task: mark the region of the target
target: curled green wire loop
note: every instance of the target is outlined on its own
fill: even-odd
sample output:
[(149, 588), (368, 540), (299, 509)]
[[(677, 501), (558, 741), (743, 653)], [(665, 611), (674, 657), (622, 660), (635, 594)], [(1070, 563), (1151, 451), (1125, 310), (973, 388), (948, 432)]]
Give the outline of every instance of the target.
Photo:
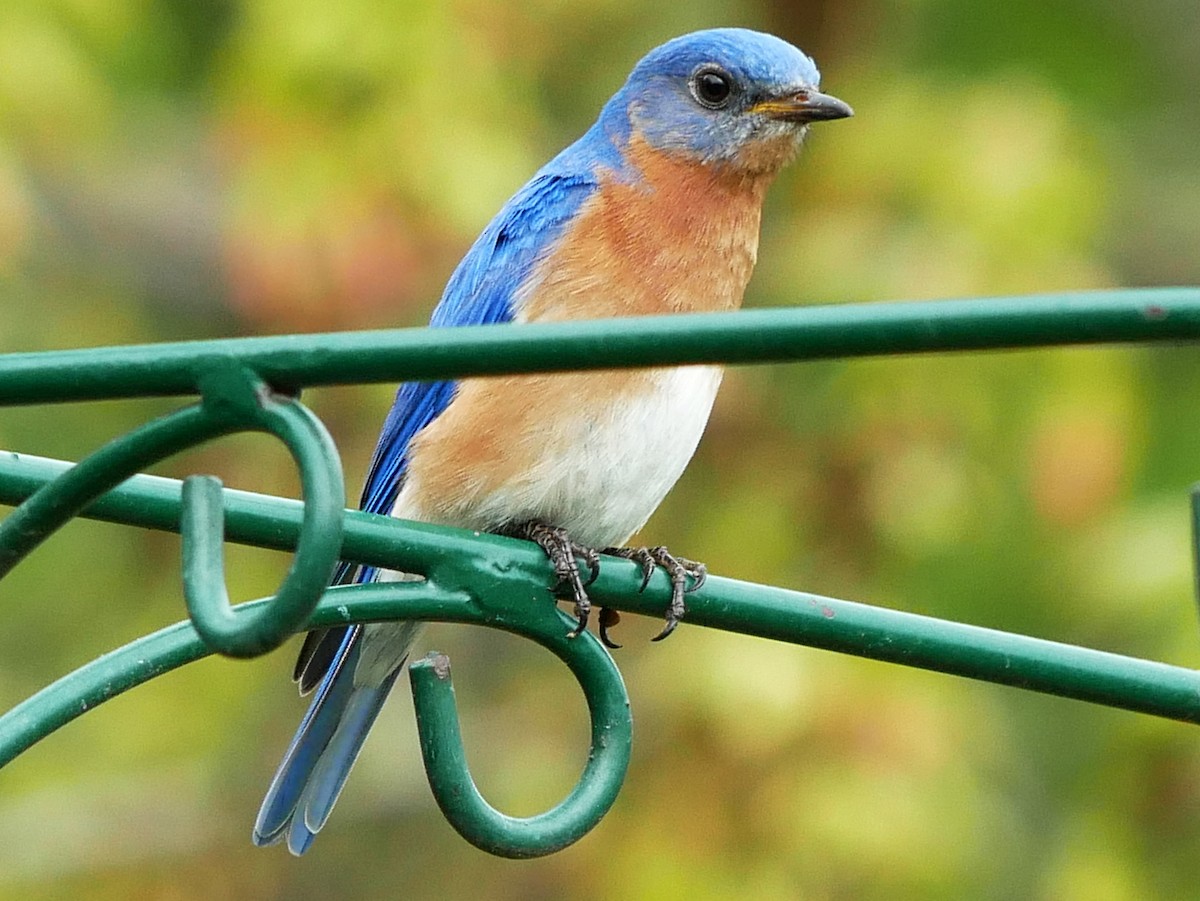
[(0, 578), (55, 531), (97, 499), (143, 469), (192, 446), (234, 432), (251, 430), (272, 433), (283, 441), (299, 465), (306, 504), (297, 552), (279, 595), (280, 611), (243, 620), (234, 616), (223, 588), (221, 489), (216, 479), (194, 482), (185, 492), (185, 504), (181, 514), (186, 600), (200, 633), (215, 651), (234, 656), (258, 655), (278, 646), (308, 618), (327, 585), (341, 547), (344, 486), (341, 464), (335, 446), (321, 422), (295, 399), (277, 397), (251, 372), (237, 367), (216, 366), (200, 379), (205, 401), (170, 413), (110, 442), (32, 494), (0, 524)]
[(298, 465), (305, 503), (303, 518), (292, 564), (271, 605), (252, 613), (235, 614), (224, 583), (224, 522), (223, 489), (219, 480), (210, 476), (192, 476), (183, 483), (181, 517), (184, 593), (188, 612), (201, 638), (212, 650), (231, 657), (253, 657), (276, 648), (308, 619), (328, 585), (340, 551), (343, 527), (344, 482), (338, 452), (322, 423), (295, 399), (274, 397), (253, 374), (241, 369), (217, 370), (202, 380), (203, 406), (214, 417), (274, 435), (284, 443)]
[[(410, 666), (410, 676), (421, 749), (431, 789), (443, 814), (459, 834), (475, 846), (495, 855), (513, 858), (529, 858), (551, 854), (577, 841), (597, 824), (614, 802), (625, 776), (631, 751), (631, 718), (625, 689), (615, 665), (591, 635), (586, 633), (564, 645), (560, 654), (584, 689), (591, 717), (591, 747), (584, 770), (571, 793), (554, 808), (536, 816), (515, 819), (496, 810), (480, 794), (469, 772), (459, 726), (448, 657), (434, 652)], [(594, 665), (603, 657), (608, 666)]]
[[(551, 603), (530, 603), (524, 575), (514, 572), (512, 579), (491, 581), (491, 588), (509, 582), (498, 604), (482, 603), (469, 592), (441, 587), (435, 581), (370, 584), (329, 589), (309, 623), (314, 627), (337, 625), (352, 621), (411, 618), (482, 624), (524, 635), (545, 646), (566, 663), (584, 691), (590, 711), (592, 742), (585, 768), (574, 790), (560, 804), (539, 816), (510, 818), (489, 806), (479, 794), (466, 763), (446, 658), (438, 654), (412, 665), (411, 674), (423, 755), (432, 790), (442, 810), (459, 833), (478, 847), (506, 857), (525, 858), (552, 853), (578, 840), (595, 826), (613, 804), (626, 774), (631, 752), (632, 722), (624, 683), (612, 659), (591, 634), (567, 640), (572, 622)], [(143, 638), (98, 659), (64, 677), (0, 717), (0, 767), (6, 764), (37, 741), (99, 704), (150, 679), (213, 652), (186, 620)], [(240, 621), (267, 615), (276, 608), (274, 597), (239, 605), (233, 612)], [(528, 609), (525, 621), (512, 621), (509, 613), (522, 597)]]

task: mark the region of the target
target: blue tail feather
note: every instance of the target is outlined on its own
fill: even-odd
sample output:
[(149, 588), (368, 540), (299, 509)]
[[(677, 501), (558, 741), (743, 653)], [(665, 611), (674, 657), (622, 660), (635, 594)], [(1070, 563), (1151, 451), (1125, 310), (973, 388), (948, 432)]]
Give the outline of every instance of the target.
[(354, 685), (354, 675), (361, 651), (361, 626), (348, 631), (329, 671), (323, 680), (266, 794), (253, 831), (253, 842), (259, 846), (274, 844), (287, 837), (289, 848), (295, 854), (304, 853), (327, 818), (369, 731), (399, 673), (400, 665), (378, 686)]
[(389, 660), (383, 669), (379, 665), (378, 644), (368, 656), (373, 659), (374, 675), (367, 673), (368, 684), (355, 684), (365, 674), (357, 672), (363, 655), (364, 627), (356, 626), (348, 630), (328, 671), (316, 689), (315, 696), (267, 791), (253, 831), (254, 844), (264, 846), (287, 840), (288, 847), (296, 856), (305, 853), (328, 818), (367, 736), (402, 668), (415, 629), (401, 628), (399, 640), (390, 648), (395, 652), (394, 667)]
[(277, 843), (285, 834), (311, 774), (336, 731), (344, 708), (353, 689), (353, 672), (358, 658), (357, 641), (360, 627), (348, 631), (332, 666), (322, 681), (268, 789), (256, 821), (253, 833), (254, 844), (262, 846)]
[[(301, 801), (301, 812), (305, 827), (314, 833), (323, 827), (345, 783), (353, 763), (357, 758), (367, 735), (400, 672), (398, 667), (380, 686), (367, 688), (356, 687), (348, 699), (339, 726), (309, 777), (308, 784)], [(293, 827), (300, 818), (295, 817)]]

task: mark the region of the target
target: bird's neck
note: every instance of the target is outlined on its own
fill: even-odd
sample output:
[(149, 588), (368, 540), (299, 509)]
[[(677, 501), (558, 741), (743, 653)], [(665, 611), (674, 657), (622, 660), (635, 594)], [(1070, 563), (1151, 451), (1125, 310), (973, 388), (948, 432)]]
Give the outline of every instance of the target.
[(534, 276), (522, 319), (529, 321), (730, 310), (739, 306), (756, 261), (762, 200), (773, 175), (753, 174), (728, 166), (704, 165), (686, 157), (657, 150), (634, 137), (624, 150), (629, 172), (637, 177), (606, 176)]

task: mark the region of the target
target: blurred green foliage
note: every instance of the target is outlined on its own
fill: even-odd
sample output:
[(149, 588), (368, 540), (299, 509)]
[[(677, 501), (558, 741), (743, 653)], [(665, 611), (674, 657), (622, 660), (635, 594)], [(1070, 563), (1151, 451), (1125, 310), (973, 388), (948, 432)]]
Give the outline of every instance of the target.
[[(682, 4), (372, 0), (4, 0), (0, 23), (0, 351), (421, 323), (472, 236), (537, 166), (586, 127), (638, 56), (664, 38), (700, 27), (736, 23), (780, 33), (817, 56), (827, 89), (855, 105), (856, 119), (822, 129), (770, 196), (752, 305), (957, 296), (1123, 285), (1200, 284), (1200, 185), (1194, 155), (1200, 135), (1200, 13), (1188, 0), (967, 2), (963, 0), (739, 0)], [(303, 709), (288, 684), (289, 652), (249, 663), (207, 660), (115, 700), (15, 761), (0, 779), (0, 898), (380, 898), (415, 892), (447, 898), (946, 898), (1132, 899), (1200, 897), (1200, 734), (1180, 724), (687, 627), (661, 647), (645, 643), (657, 624), (627, 619), (621, 656), (636, 714), (634, 766), (618, 805), (592, 836), (549, 860), (500, 862), (465, 845), (443, 822), (423, 785), (405, 692), (385, 712), (330, 825), (306, 859), (250, 848), (248, 832), (264, 787)], [(756, 368), (731, 372), (698, 459), (646, 531), (718, 572), (1193, 665), (1200, 660), (1190, 589), (1186, 488), (1200, 473), (1191, 444), (1200, 412), (1200, 364), (1188, 349), (1055, 351)], [(7, 707), (89, 658), (182, 615), (177, 538), (80, 521), (3, 580), (0, 707)], [(587, 735), (581, 700), (550, 656), (503, 636), (435, 627), (429, 642), (453, 655), (472, 765), (490, 799), (517, 814), (548, 807), (575, 781)], [(2, 411), (0, 447), (72, 459), (170, 405), (113, 403)], [(271, 440), (241, 437), (186, 454), (160, 472), (214, 471), (236, 487), (294, 494), (290, 464)], [(312, 392), (358, 484), (392, 391), (381, 386)], [(231, 548), (230, 583), (240, 598), (270, 593), (287, 562), (278, 555)]]

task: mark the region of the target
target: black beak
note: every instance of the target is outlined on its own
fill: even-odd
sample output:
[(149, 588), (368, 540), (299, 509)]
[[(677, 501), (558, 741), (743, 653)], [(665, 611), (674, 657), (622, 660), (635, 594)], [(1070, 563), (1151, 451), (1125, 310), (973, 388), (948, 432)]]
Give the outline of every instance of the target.
[(756, 103), (750, 110), (783, 121), (802, 123), (835, 120), (853, 116), (853, 109), (839, 98), (813, 90), (801, 90), (794, 93), (767, 99)]

